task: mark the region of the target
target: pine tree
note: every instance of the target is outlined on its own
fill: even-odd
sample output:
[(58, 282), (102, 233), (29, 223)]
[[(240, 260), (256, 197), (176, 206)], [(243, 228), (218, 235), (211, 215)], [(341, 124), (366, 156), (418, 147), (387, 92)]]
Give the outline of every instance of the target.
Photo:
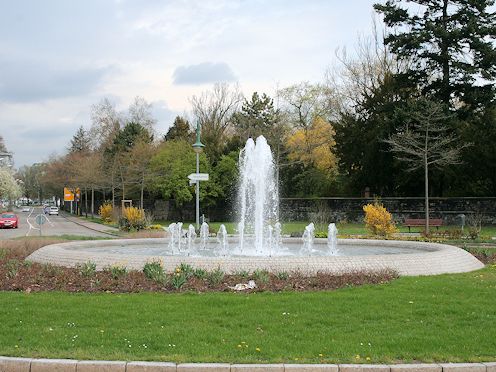
[(176, 116), (173, 124), (167, 133), (164, 137), (164, 141), (179, 140), (184, 140), (190, 142), (194, 139), (194, 134), (188, 121), (184, 118), (180, 116)]
[(494, 84), (496, 77), (496, 48), (494, 42), (494, 36), (496, 32), (496, 15), (488, 9), (494, 4), (494, 0), (413, 0), (408, 2), (418, 5), (410, 8), (400, 5), (405, 1), (397, 0), (387, 0), (385, 4), (375, 4), (374, 9), (383, 14), (386, 26), (395, 31), (386, 36), (385, 43), (399, 59), (411, 61), (410, 67), (402, 77), (407, 79), (413, 86), (420, 86), (423, 93), (437, 98), (450, 107), (462, 107), (466, 115), (494, 100), (495, 91)]
[(69, 151), (71, 153), (88, 153), (91, 149), (91, 140), (89, 136), (87, 131), (81, 125), (73, 137), (70, 142)]

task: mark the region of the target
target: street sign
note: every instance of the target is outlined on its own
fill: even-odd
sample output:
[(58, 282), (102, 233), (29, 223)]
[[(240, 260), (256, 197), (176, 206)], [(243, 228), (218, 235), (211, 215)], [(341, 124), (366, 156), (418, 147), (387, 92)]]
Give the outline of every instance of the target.
[(64, 188), (64, 201), (74, 201), (74, 193), (68, 188)]
[(192, 181), (208, 181), (209, 179), (209, 174), (205, 173), (193, 173), (189, 175), (188, 174), (188, 179), (190, 179)]
[(46, 217), (44, 215), (40, 214), (38, 215), (37, 215), (35, 219), (37, 224), (39, 225), (43, 225), (46, 221)]

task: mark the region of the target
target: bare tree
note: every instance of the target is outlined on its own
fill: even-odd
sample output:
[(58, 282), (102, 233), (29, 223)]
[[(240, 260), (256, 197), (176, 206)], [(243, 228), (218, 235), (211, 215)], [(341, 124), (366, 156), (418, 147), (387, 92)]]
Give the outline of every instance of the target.
[(385, 34), (379, 30), (373, 17), (373, 22), (372, 35), (362, 36), (358, 38), (357, 44), (351, 56), (347, 52), (346, 48), (336, 49), (336, 57), (340, 64), (328, 68), (326, 74), (327, 85), (334, 94), (333, 97), (336, 103), (339, 104), (341, 110), (348, 111), (353, 111), (356, 107), (360, 107), (364, 100), (373, 95), (389, 79), (393, 76), (405, 71), (410, 62), (407, 60), (398, 61), (383, 42)]
[(282, 108), (286, 113), (291, 125), (295, 128), (302, 129), (310, 128), (314, 119), (318, 117), (328, 120), (336, 114), (330, 98), (331, 92), (329, 88), (320, 84), (311, 84), (307, 81), (278, 90), (278, 94), (283, 103)]
[(193, 113), (199, 123), (200, 123), (202, 132), (202, 140), (206, 146), (205, 150), (211, 159), (217, 159), (222, 152), (228, 130), (231, 124), (232, 115), (238, 110), (243, 98), (238, 86), (237, 85), (231, 86), (226, 83), (216, 83), (211, 91), (204, 92), (199, 96), (193, 96), (191, 99)]
[(446, 111), (444, 106), (436, 102), (431, 101), (425, 98), (420, 98), (407, 104), (406, 111), (400, 114), (405, 114), (407, 122), (398, 132), (392, 135), (385, 142), (391, 146), (391, 150), (397, 159), (406, 164), (406, 170), (410, 172), (423, 168), (424, 172), (425, 200), (425, 232), (429, 234), (429, 169), (446, 167), (446, 166), (460, 163), (460, 150), (470, 144), (459, 144), (459, 138), (449, 128), (446, 124), (451, 117)]
[(122, 115), (117, 111), (114, 103), (107, 98), (105, 98), (91, 107), (91, 121), (92, 123), (90, 131), (91, 137), (93, 140), (93, 147), (97, 149), (103, 149), (111, 144), (122, 124), (123, 120)]
[(139, 96), (136, 96), (133, 102), (129, 107), (127, 121), (139, 124), (148, 130), (150, 134), (153, 134), (155, 123), (156, 125), (157, 121), (153, 116), (152, 109), (152, 104), (147, 102), (145, 99)]

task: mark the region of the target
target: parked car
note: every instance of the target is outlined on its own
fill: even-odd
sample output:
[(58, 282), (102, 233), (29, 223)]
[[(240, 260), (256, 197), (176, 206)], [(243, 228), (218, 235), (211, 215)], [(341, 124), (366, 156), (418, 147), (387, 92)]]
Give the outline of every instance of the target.
[(28, 206), (23, 206), (22, 208), (22, 212), (30, 212), (31, 210), (32, 209)]
[(16, 214), (12, 213), (2, 213), (0, 216), (0, 228), (18, 228), (19, 226), (18, 217)]
[(59, 215), (59, 208), (54, 206), (51, 206), (49, 209), (49, 210), (48, 214), (51, 215)]

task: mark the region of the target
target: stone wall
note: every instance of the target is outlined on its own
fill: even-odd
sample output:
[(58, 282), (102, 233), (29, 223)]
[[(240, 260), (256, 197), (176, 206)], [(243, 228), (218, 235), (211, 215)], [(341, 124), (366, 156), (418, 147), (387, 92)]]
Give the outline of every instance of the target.
[[(280, 202), (280, 216), (282, 221), (306, 221), (317, 220), (326, 216), (328, 221), (335, 221), (362, 222), (364, 214), (362, 208), (366, 203), (373, 203), (375, 199), (361, 198), (320, 198), (316, 199), (300, 198), (283, 198)], [(442, 218), (445, 224), (460, 224), (459, 214), (466, 214), (467, 222), (472, 216), (481, 215), (485, 224), (496, 224), (496, 198), (441, 198), (431, 197), (429, 205), (431, 218)], [(388, 211), (392, 213), (394, 218), (398, 222), (402, 222), (407, 218), (424, 218), (424, 198), (382, 198), (381, 201)]]
[[(323, 219), (330, 222), (334, 221), (363, 222), (363, 205), (375, 201), (370, 198), (282, 198), (280, 202), (280, 215), (282, 221), (317, 221)], [(459, 214), (465, 214), (467, 218), (466, 222), (468, 226), (470, 217), (480, 213), (484, 224), (491, 224), (496, 225), (496, 197), (476, 198), (448, 198), (430, 197), (430, 218), (442, 218), (445, 224), (460, 224)], [(155, 219), (173, 221), (193, 221), (195, 217), (195, 203), (187, 203), (181, 208), (177, 208), (172, 200), (148, 199), (144, 202), (145, 210), (151, 212)], [(381, 201), (397, 222), (403, 222), (405, 218), (424, 218), (424, 197), (411, 197), (407, 198), (399, 197), (397, 198), (382, 198)], [(202, 208), (201, 211), (209, 221), (234, 221), (236, 217), (236, 211), (230, 206), (221, 205), (214, 208)], [(97, 211), (101, 202), (97, 201), (95, 211)], [(135, 200), (133, 205), (139, 205), (139, 200)]]

